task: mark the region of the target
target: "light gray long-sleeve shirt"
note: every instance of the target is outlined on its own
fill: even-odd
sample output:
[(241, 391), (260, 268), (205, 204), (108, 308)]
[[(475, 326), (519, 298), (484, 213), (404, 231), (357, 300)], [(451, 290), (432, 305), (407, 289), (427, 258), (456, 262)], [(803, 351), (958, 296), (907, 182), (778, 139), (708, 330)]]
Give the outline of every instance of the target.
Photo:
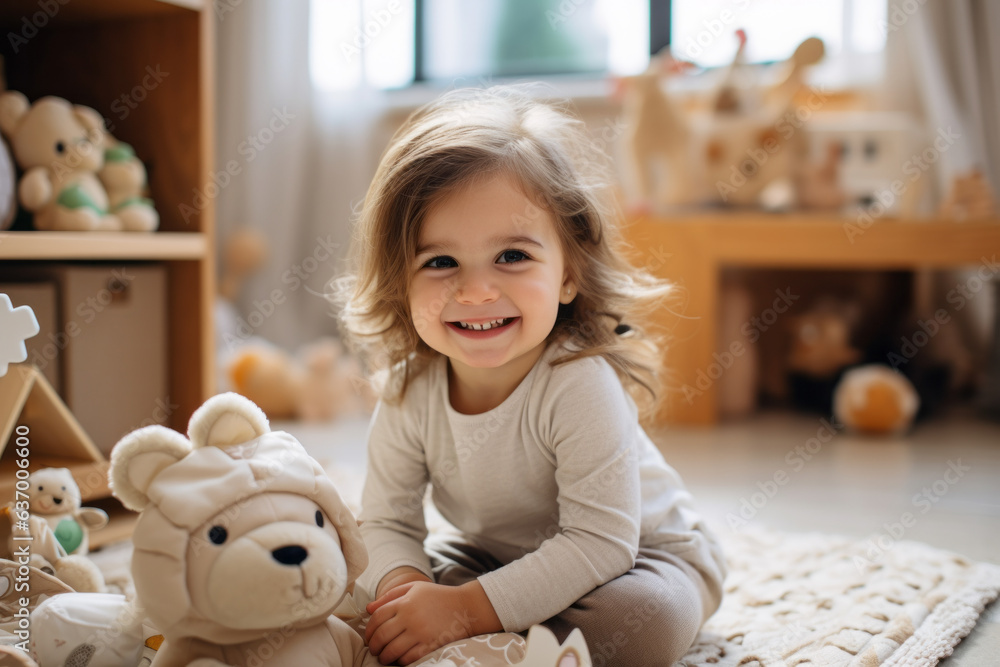
[(478, 578), (506, 631), (521, 631), (566, 609), (582, 595), (632, 569), (639, 546), (660, 548), (678, 555), (699, 570), (711, 590), (720, 590), (724, 573), (723, 557), (714, 537), (706, 530), (676, 472), (666, 462), (638, 423), (636, 408), (609, 363), (601, 357), (588, 357), (552, 367), (548, 362), (566, 349), (552, 344), (504, 403), (482, 414), (467, 415), (456, 412), (449, 402), (447, 360), (441, 356), (411, 382), (402, 405), (379, 404), (369, 431), (368, 472), (362, 500), (362, 531), (370, 556), (370, 566), (358, 583), (373, 595), (380, 579), (397, 567), (410, 566), (430, 575), (430, 564), (422, 546), (427, 533), (422, 503), (428, 483), (432, 485), (432, 498), (440, 513), (473, 543), (487, 550), (506, 565)]

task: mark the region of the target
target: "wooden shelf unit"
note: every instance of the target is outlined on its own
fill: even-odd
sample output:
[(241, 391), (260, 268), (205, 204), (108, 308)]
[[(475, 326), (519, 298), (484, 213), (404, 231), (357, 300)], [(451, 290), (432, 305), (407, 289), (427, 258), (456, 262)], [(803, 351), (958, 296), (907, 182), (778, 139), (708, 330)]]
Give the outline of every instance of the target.
[(666, 391), (656, 416), (659, 423), (709, 425), (717, 422), (717, 389), (714, 383), (689, 401), (677, 390), (685, 385), (695, 386), (699, 371), (705, 372), (712, 365), (718, 344), (717, 325), (721, 269), (728, 267), (804, 269), (880, 269), (955, 268), (995, 261), (1000, 252), (1000, 220), (957, 222), (942, 220), (876, 220), (865, 228), (852, 219), (826, 215), (709, 212), (642, 218), (626, 222), (625, 237), (637, 252), (636, 264), (678, 285), (683, 293), (682, 299), (654, 313), (653, 324), (670, 333), (669, 348), (664, 356), (664, 374), (673, 389)]
[(56, 262), (156, 261), (167, 268), (167, 357), (169, 399), (180, 406), (171, 413), (169, 426), (183, 430), (192, 412), (214, 392), (214, 353), (213, 306), (215, 295), (214, 202), (204, 194), (214, 165), (215, 64), (214, 9), (211, 0), (74, 0), (45, 9), (37, 0), (6, 0), (0, 4), (0, 29), (6, 37), (0, 45), (7, 88), (24, 93), (31, 101), (52, 94), (95, 109), (104, 116), (114, 136), (132, 145), (148, 171), (150, 192), (160, 216), (160, 230), (150, 234), (108, 233), (0, 232), (0, 261)]

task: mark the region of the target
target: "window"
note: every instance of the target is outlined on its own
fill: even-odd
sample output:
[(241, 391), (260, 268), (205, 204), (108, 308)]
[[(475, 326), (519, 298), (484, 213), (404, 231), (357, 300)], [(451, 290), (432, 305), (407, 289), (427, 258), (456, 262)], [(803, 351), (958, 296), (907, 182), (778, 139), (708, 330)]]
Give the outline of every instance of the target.
[(747, 33), (746, 60), (751, 63), (783, 61), (806, 36), (818, 36), (825, 42), (827, 58), (845, 54), (858, 54), (882, 51), (885, 43), (887, 6), (886, 0), (673, 0), (670, 25), (670, 43), (676, 56), (704, 67), (722, 66), (731, 62), (736, 46), (734, 31), (742, 27)]
[(425, 0), (421, 3), (423, 10), (423, 58), (415, 74), (417, 80), (448, 81), (458, 78), (521, 76), (576, 73), (604, 74), (633, 72), (645, 66), (649, 53), (648, 39), (649, 29), (648, 0), (463, 0)]
[(811, 34), (824, 39), (829, 57), (882, 51), (885, 41), (887, 2), (880, 0), (311, 0), (311, 65), (313, 79), (320, 88), (345, 91), (363, 84), (379, 89), (401, 88), (418, 81), (443, 82), (490, 80), (496, 77), (534, 77), (555, 74), (630, 74), (643, 70), (651, 54), (668, 42), (678, 57), (707, 68), (728, 64), (735, 50), (734, 30), (742, 28), (748, 32), (747, 62), (769, 62), (786, 58), (800, 41)]

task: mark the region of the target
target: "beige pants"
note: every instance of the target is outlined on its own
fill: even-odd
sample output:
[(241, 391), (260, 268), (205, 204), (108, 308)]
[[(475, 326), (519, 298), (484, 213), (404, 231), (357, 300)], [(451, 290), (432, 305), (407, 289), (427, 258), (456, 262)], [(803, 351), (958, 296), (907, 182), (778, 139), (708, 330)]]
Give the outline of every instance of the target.
[[(590, 650), (594, 667), (663, 667), (671, 665), (688, 651), (704, 621), (719, 607), (719, 593), (710, 591), (703, 578), (693, 566), (675, 555), (661, 550), (641, 548), (633, 569), (623, 575), (587, 593), (567, 609), (543, 623), (563, 641), (574, 628), (581, 628)], [(504, 565), (484, 550), (452, 536), (432, 538), (426, 545), (436, 582), (448, 585), (459, 585)]]

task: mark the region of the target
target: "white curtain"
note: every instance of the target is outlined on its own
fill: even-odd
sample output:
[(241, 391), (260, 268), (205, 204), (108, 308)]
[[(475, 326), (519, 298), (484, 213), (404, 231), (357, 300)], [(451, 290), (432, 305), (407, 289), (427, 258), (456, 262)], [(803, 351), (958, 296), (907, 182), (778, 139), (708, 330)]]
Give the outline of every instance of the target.
[[(889, 0), (886, 55), (886, 76), (883, 104), (888, 109), (914, 111), (928, 131), (922, 147), (930, 146), (939, 128), (960, 135), (934, 165), (927, 199), (933, 210), (948, 192), (955, 177), (980, 168), (991, 185), (995, 197), (1000, 196), (1000, 39), (1000, 1), (984, 0)], [(956, 325), (946, 330), (955, 342), (938, 340), (954, 360), (968, 354), (963, 365), (971, 368), (971, 377), (979, 376), (986, 357), (993, 352), (993, 368), (986, 380), (987, 392), (992, 392), (996, 410), (1000, 413), (1000, 332), (995, 328), (998, 290), (995, 279), (960, 312), (954, 312)], [(950, 309), (945, 296), (958, 284), (963, 284), (975, 275), (977, 267), (968, 271), (946, 271), (930, 277), (926, 270), (918, 280), (916, 300)], [(956, 223), (956, 234), (961, 234), (961, 223)]]
[(218, 75), (216, 137), (216, 173), (227, 172), (229, 183), (220, 189), (217, 199), (217, 245), (220, 251), (231, 234), (242, 226), (261, 232), (267, 239), (270, 254), (266, 266), (248, 280), (236, 305), (241, 339), (249, 331), (288, 350), (337, 331), (329, 306), (322, 296), (327, 282), (341, 270), (349, 247), (352, 208), (361, 201), (374, 171), (377, 152), (372, 139), (373, 120), (380, 116), (379, 95), (365, 90), (331, 94), (314, 89), (309, 72), (309, 0), (246, 0), (217, 15)]
[(887, 30), (887, 73), (884, 107), (901, 110), (917, 110), (932, 135), (940, 128), (952, 128), (962, 136), (942, 155), (935, 170), (936, 201), (946, 193), (954, 177), (976, 167), (983, 171), (996, 193), (1000, 184), (1000, 41), (996, 38), (1000, 27), (1000, 3), (992, 0), (889, 0)]

